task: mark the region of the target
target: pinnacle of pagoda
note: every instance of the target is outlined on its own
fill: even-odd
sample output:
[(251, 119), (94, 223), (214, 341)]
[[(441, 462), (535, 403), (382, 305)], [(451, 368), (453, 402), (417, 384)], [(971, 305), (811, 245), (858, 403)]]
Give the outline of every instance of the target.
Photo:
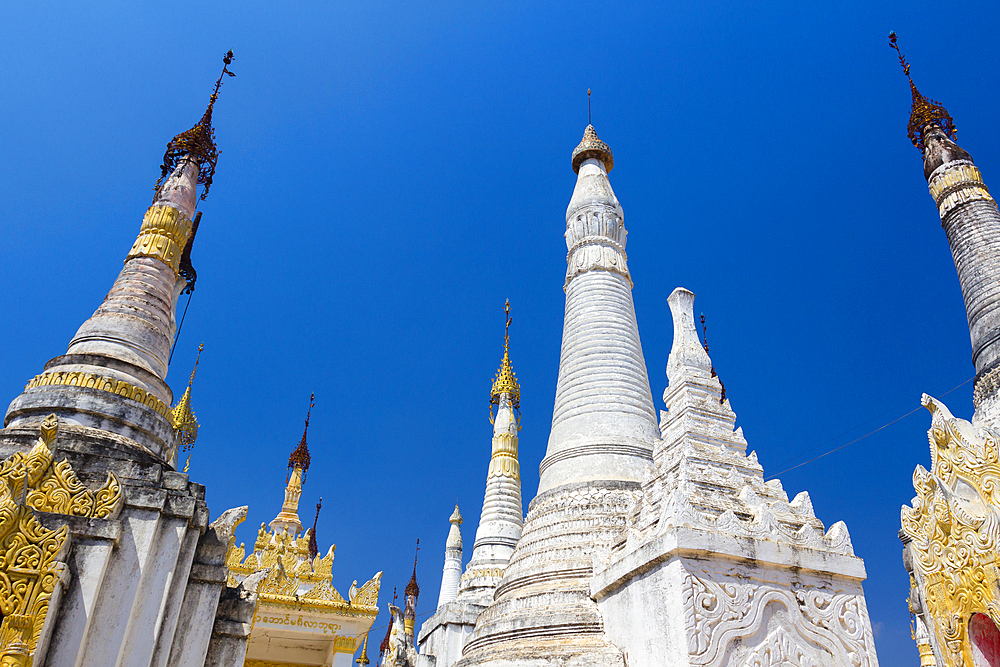
[(1000, 294), (1000, 212), (970, 154), (956, 144), (956, 129), (952, 118), (942, 104), (921, 95), (910, 77), (910, 66), (897, 46), (895, 33), (890, 33), (890, 44), (896, 51), (911, 88), (912, 103), (907, 135), (923, 155), (925, 176), (947, 236), (960, 282), (967, 313), (976, 376), (973, 395), (976, 408), (974, 422), (1000, 428)]
[(412, 576), (404, 590), (405, 602), (403, 615), (406, 640), (411, 646), (415, 645), (414, 638), (416, 611), (416, 607), (420, 591), (417, 581), (417, 564), (419, 549), (419, 538), (417, 542)]
[[(303, 526), (298, 514), (298, 507), (304, 483), (311, 459), (307, 443), (307, 434), (315, 395), (311, 394), (310, 403), (305, 421), (304, 432), (299, 443), (289, 456), (283, 505), (277, 516), (269, 523), (269, 527), (276, 533), (286, 530), (289, 535), (294, 536), (302, 531)], [(317, 521), (319, 512), (319, 506), (317, 506)]]
[[(506, 323), (503, 357), (491, 390), (491, 418), (493, 425), (491, 456), (482, 511), (471, 558), (461, 579), (457, 601), (487, 606), (492, 602), (495, 590), (521, 536), (523, 517), (518, 449), (519, 418), (520, 388), (513, 371), (509, 353), (509, 328), (512, 322), (509, 300), (505, 305)], [(497, 415), (493, 417), (492, 408), (497, 405)]]
[(573, 151), (573, 166), (579, 177), (567, 210), (565, 238), (568, 246), (565, 315), (560, 364), (552, 424), (546, 455), (540, 466), (539, 493), (567, 484), (607, 479), (640, 482), (658, 432), (650, 387), (638, 332), (625, 251), (626, 235), (623, 210), (612, 189), (607, 174), (613, 164), (610, 148), (596, 136), (593, 126), (588, 126), (580, 145)]
[(438, 604), (439, 608), (455, 599), (457, 595), (462, 569), (463, 545), (460, 526), (464, 522), (457, 503), (455, 509), (449, 520), (450, 528), (446, 543), (445, 558), (439, 595)]
[(621, 665), (621, 651), (606, 639), (603, 618), (589, 591), (595, 555), (624, 539), (625, 511), (637, 501), (643, 476), (652, 463), (652, 449), (659, 435), (649, 382), (638, 333), (625, 252), (626, 234), (623, 211), (606, 175), (613, 165), (612, 152), (590, 125), (571, 159), (578, 180), (566, 214), (567, 272), (564, 287), (566, 302), (560, 365), (552, 424), (546, 455), (541, 464), (538, 495), (531, 502), (521, 535), (490, 606), (481, 613), (458, 665), (560, 664)]
[(5, 427), (40, 421), (48, 414), (55, 413), (63, 423), (99, 428), (140, 441), (160, 459), (171, 462), (180, 439), (171, 418), (172, 393), (165, 380), (176, 330), (177, 302), (182, 292), (193, 290), (195, 273), (189, 259), (198, 220), (195, 214), (198, 184), (205, 187), (200, 198), (204, 199), (213, 178), (218, 154), (211, 122), (215, 100), (233, 58), (231, 50), (224, 58), (224, 66), (202, 119), (191, 129), (176, 136), (167, 147), (151, 206), (146, 211), (137, 237), (126, 257), (124, 266), (101, 305), (72, 338), (65, 355), (51, 359), (8, 408)]

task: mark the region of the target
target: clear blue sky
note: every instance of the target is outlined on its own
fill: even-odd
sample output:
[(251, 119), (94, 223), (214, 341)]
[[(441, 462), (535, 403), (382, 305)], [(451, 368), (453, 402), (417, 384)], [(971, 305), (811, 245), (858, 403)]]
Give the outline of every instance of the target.
[[(449, 514), (458, 499), (470, 548), (481, 505), (490, 446), (488, 388), (501, 356), (504, 299), (513, 305), (511, 356), (522, 387), (521, 458), (525, 505), (534, 494), (551, 418), (562, 326), (565, 210), (575, 182), (569, 158), (586, 125), (586, 89), (594, 89), (594, 125), (616, 154), (611, 180), (626, 212), (637, 315), (655, 401), (660, 404), (671, 337), (666, 297), (678, 284), (693, 289), (708, 320), (712, 355), (747, 438), (769, 476), (860, 436), (918, 407), (921, 392), (940, 395), (973, 375), (964, 309), (948, 246), (922, 175), (921, 157), (905, 137), (910, 93), (885, 36), (896, 29), (922, 92), (945, 103), (989, 184), (1000, 184), (996, 28), (1000, 8), (989, 2), (685, 3), (536, 3), (435, 2), (415, 4), (368, 3), (31, 3), (7, 8), (0, 30), (1, 127), (5, 127), (0, 179), (4, 249), (0, 281), (8, 306), (0, 337), (0, 400), (12, 400), (98, 306), (137, 233), (167, 140), (199, 119), (227, 48), (237, 55), (214, 115), (221, 158), (193, 255), (199, 279), (169, 379), (179, 396), (200, 341), (206, 346), (193, 397), (202, 428), (192, 462), (192, 479), (205, 483), (212, 515), (245, 502), (251, 511), (237, 537), (247, 542), (280, 508), (287, 456), (299, 439), (310, 391), (317, 393), (310, 438), (313, 463), (302, 499), (304, 521), (319, 495), (325, 499), (318, 532), (321, 544), (338, 543), (334, 581), (342, 591), (384, 569), (382, 602), (409, 579), (414, 541), (420, 536), (420, 615), (436, 604)], [(865, 588), (882, 667), (915, 664), (897, 530), (900, 505), (912, 498), (912, 468), (929, 462), (923, 409), (871, 437), (780, 476), (789, 496), (806, 489), (826, 526), (844, 519), (869, 575)], [(971, 416), (971, 382), (945, 398), (955, 415)]]

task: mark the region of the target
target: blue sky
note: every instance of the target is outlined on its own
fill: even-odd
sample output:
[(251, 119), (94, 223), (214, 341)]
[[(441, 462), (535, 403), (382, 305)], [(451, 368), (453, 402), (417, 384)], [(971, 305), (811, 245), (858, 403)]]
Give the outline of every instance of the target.
[[(593, 89), (594, 125), (616, 155), (611, 180), (625, 211), (637, 314), (655, 402), (660, 406), (672, 333), (666, 298), (678, 284), (693, 290), (708, 321), (712, 355), (749, 442), (769, 476), (859, 437), (917, 407), (922, 391), (938, 396), (973, 376), (964, 307), (948, 246), (924, 180), (920, 156), (905, 137), (910, 93), (885, 36), (896, 29), (922, 92), (945, 103), (989, 185), (1000, 180), (995, 3), (890, 2), (790, 3), (543, 3), (430, 2), (418, 5), (375, 3), (38, 3), (10, 8), (0, 29), (0, 75), (8, 101), (0, 109), (5, 135), (0, 177), (4, 249), (0, 280), (8, 308), (0, 336), (0, 395), (12, 400), (102, 301), (137, 233), (167, 140), (199, 119), (227, 48), (237, 55), (214, 115), (221, 158), (193, 254), (199, 279), (168, 380), (180, 395), (200, 341), (206, 345), (193, 397), (202, 428), (192, 461), (192, 479), (205, 483), (213, 517), (230, 506), (251, 505), (238, 537), (246, 541), (280, 509), (287, 456), (299, 439), (310, 392), (317, 393), (310, 436), (313, 462), (303, 496), (303, 520), (321, 495), (320, 543), (338, 543), (334, 580), (342, 591), (384, 569), (382, 601), (409, 578), (415, 539), (420, 538), (421, 615), (435, 605), (449, 516), (458, 499), (470, 548), (481, 504), (490, 447), (489, 386), (502, 354), (503, 302), (512, 302), (511, 356), (522, 387), (521, 465), (526, 505), (534, 494), (551, 418), (562, 328), (565, 210), (575, 182), (569, 158), (586, 125), (586, 89)], [(928, 465), (927, 414), (922, 410), (857, 443), (780, 476), (789, 496), (806, 489), (826, 526), (844, 519), (869, 575), (865, 588), (882, 667), (914, 664), (897, 522), (917, 463)], [(956, 416), (971, 416), (971, 382), (944, 398)]]

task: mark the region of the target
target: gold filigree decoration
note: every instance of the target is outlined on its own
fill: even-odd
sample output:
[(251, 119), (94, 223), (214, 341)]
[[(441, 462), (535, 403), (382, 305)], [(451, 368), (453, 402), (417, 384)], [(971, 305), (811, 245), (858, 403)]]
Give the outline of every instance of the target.
[(910, 66), (898, 47), (896, 32), (889, 32), (890, 47), (896, 50), (901, 65), (910, 85), (912, 101), (911, 114), (908, 125), (908, 136), (915, 147), (923, 151), (924, 147), (924, 132), (928, 125), (937, 125), (950, 139), (955, 140), (957, 131), (953, 119), (942, 104), (923, 95), (919, 92), (910, 76)]
[(108, 392), (136, 401), (154, 410), (168, 419), (171, 418), (169, 406), (152, 394), (123, 380), (80, 372), (56, 372), (37, 375), (25, 385), (25, 391), (37, 387), (53, 385), (62, 385), (86, 387)]
[(512, 322), (509, 299), (505, 305), (506, 321), (504, 343), (504, 353), (501, 365), (494, 379), (491, 391), (490, 406), (490, 422), (493, 424), (492, 405), (500, 405), (502, 394), (510, 394), (511, 405), (515, 410), (519, 410), (520, 388), (513, 370), (509, 355), (509, 329)]
[(931, 449), (931, 471), (918, 465), (912, 478), (917, 495), (910, 506), (901, 509), (902, 533), (909, 539), (916, 584), (923, 598), (930, 628), (946, 667), (958, 667), (973, 664), (967, 626), (973, 614), (982, 612), (1000, 626), (1000, 576), (996, 556), (1000, 540), (1000, 434), (990, 429), (977, 429), (965, 420), (955, 418), (942, 403), (924, 394), (922, 403), (932, 414), (932, 425), (929, 434)]
[(116, 476), (109, 471), (105, 482), (98, 490), (92, 491), (81, 483), (67, 460), (54, 461), (51, 447), (57, 435), (57, 418), (50, 414), (41, 424), (41, 436), (28, 454), (19, 451), (0, 463), (0, 477), (5, 480), (14, 498), (21, 499), (25, 505), (37, 510), (80, 517), (106, 518), (116, 515), (123, 502), (123, 496), (120, 484)]
[(226, 564), (230, 572), (228, 585), (234, 587), (245, 577), (263, 568), (270, 568), (270, 572), (257, 588), (261, 602), (284, 603), (293, 602), (324, 609), (334, 609), (350, 615), (376, 615), (381, 572), (359, 589), (358, 595), (353, 602), (347, 601), (332, 585), (332, 571), (336, 545), (332, 546), (324, 557), (309, 558), (309, 530), (301, 535), (290, 535), (286, 529), (271, 531), (262, 523), (253, 550), (248, 555), (246, 545), (232, 542), (226, 555)]
[(121, 493), (113, 476), (108, 477), (114, 484), (105, 486), (111, 494), (98, 501), (95, 493), (82, 499), (78, 486), (82, 488), (65, 460), (53, 466), (50, 448), (57, 435), (57, 419), (52, 414), (41, 423), (39, 440), (28, 455), (18, 452), (0, 464), (0, 556), (0, 666), (32, 667), (34, 660), (34, 652), (43, 632), (51, 598), (64, 573), (69, 531), (67, 525), (53, 531), (41, 525), (34, 515), (33, 508), (66, 514), (68, 509), (84, 516), (108, 515), (120, 506)]
[(167, 205), (160, 206), (153, 205), (147, 209), (137, 238), (127, 256), (126, 261), (137, 258), (146, 257), (159, 259), (171, 267), (175, 275), (179, 272), (182, 253), (192, 230), (192, 220), (179, 209)]
[(517, 435), (512, 433), (501, 433), (493, 438), (491, 458), (487, 477), (500, 476), (506, 476), (519, 481), (518, 442)]

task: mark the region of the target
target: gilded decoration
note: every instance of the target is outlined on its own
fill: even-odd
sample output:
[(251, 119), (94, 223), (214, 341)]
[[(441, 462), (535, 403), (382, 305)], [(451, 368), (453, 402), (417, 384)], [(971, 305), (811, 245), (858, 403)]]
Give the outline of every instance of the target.
[(353, 595), (350, 600), (344, 598), (331, 583), (335, 544), (324, 557), (309, 558), (309, 530), (299, 536), (289, 534), (286, 529), (269, 531), (265, 523), (261, 525), (253, 551), (247, 555), (245, 543), (235, 546), (235, 539), (231, 544), (225, 561), (230, 571), (228, 586), (235, 587), (241, 579), (263, 568), (269, 568), (269, 573), (257, 588), (261, 603), (295, 604), (318, 609), (333, 610), (343, 614), (373, 616), (377, 615), (381, 572), (359, 588), (352, 587)]
[(19, 451), (0, 463), (0, 475), (13, 498), (18, 499), (31, 508), (41, 511), (82, 517), (105, 518), (116, 516), (123, 502), (121, 486), (115, 475), (109, 472), (103, 485), (94, 492), (80, 482), (67, 460), (54, 461), (51, 447), (56, 437), (58, 425), (55, 415), (49, 415), (41, 424), (41, 436), (28, 454)]
[(890, 45), (897, 53), (900, 63), (909, 82), (911, 89), (912, 102), (910, 119), (908, 125), (908, 136), (915, 147), (923, 151), (924, 147), (924, 132), (928, 125), (935, 125), (941, 128), (950, 139), (955, 140), (957, 131), (952, 118), (942, 104), (924, 96), (918, 91), (910, 75), (910, 66), (901, 52), (897, 44), (897, 36), (895, 32), (889, 32)]
[(513, 370), (509, 355), (509, 329), (512, 322), (509, 299), (505, 305), (506, 320), (504, 342), (504, 353), (501, 365), (494, 379), (491, 390), (490, 407), (490, 420), (493, 424), (492, 405), (500, 405), (501, 395), (509, 394), (511, 405), (515, 410), (519, 410), (520, 388)]
[(518, 443), (517, 435), (512, 433), (502, 433), (493, 438), (491, 459), (489, 464), (488, 477), (499, 476), (505, 476), (519, 481)]
[(921, 604), (944, 663), (942, 667), (956, 667), (974, 664), (967, 632), (970, 619), (976, 613), (983, 613), (1000, 626), (1000, 577), (996, 557), (1000, 542), (1000, 434), (990, 429), (978, 429), (965, 420), (955, 418), (943, 404), (925, 394), (921, 402), (933, 414), (930, 432), (931, 471), (918, 465), (912, 477), (916, 493), (911, 507), (904, 506), (901, 511), (902, 532), (908, 540), (914, 574), (914, 590), (911, 594), (911, 606)]
[(170, 267), (176, 275), (179, 271), (182, 254), (192, 230), (192, 221), (180, 209), (169, 206), (154, 206), (147, 209), (137, 238), (127, 256), (126, 261), (136, 258), (147, 257), (160, 259)]
[(171, 408), (153, 394), (132, 385), (125, 381), (83, 372), (56, 372), (37, 375), (25, 385), (25, 391), (37, 387), (55, 385), (77, 386), (95, 389), (112, 393), (138, 402), (154, 410), (166, 418), (171, 419)]
[(64, 576), (66, 565), (63, 561), (69, 548), (69, 531), (67, 525), (53, 531), (41, 525), (34, 515), (34, 510), (77, 516), (103, 518), (116, 516), (122, 504), (122, 491), (117, 479), (111, 472), (102, 487), (95, 492), (82, 485), (66, 460), (54, 462), (51, 448), (59, 431), (56, 415), (50, 415), (40, 424), (40, 437), (29, 453), (17, 452), (0, 464), (0, 556), (0, 665), (26, 667), (33, 665), (35, 650), (42, 637), (49, 605), (58, 584)]
[(940, 218), (944, 219), (949, 213), (960, 205), (972, 201), (981, 200), (995, 203), (982, 179), (981, 173), (975, 165), (961, 162), (945, 164), (942, 168), (935, 171), (929, 185), (930, 193), (938, 205)]

